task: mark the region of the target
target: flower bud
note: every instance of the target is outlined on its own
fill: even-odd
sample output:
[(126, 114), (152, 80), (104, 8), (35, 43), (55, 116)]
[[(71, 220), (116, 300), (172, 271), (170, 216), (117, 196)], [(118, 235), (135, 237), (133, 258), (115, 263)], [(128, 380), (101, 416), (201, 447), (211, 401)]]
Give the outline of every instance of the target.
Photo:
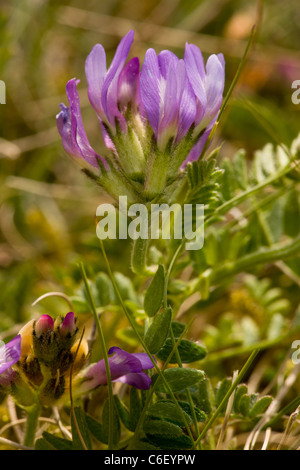
[(53, 319), (50, 316), (45, 314), (46, 315), (42, 315), (38, 320), (35, 325), (35, 333), (38, 338), (42, 336), (44, 334), (48, 332), (53, 331), (54, 325)]
[(46, 364), (51, 364), (60, 352), (60, 347), (59, 343), (58, 338), (54, 330), (54, 323), (52, 318), (48, 315), (42, 315), (37, 321), (34, 325), (33, 332), (33, 344), (34, 354), (38, 359)]
[(72, 336), (76, 333), (77, 329), (76, 324), (76, 320), (73, 312), (69, 312), (65, 317), (62, 324), (60, 328), (60, 333), (62, 337)]

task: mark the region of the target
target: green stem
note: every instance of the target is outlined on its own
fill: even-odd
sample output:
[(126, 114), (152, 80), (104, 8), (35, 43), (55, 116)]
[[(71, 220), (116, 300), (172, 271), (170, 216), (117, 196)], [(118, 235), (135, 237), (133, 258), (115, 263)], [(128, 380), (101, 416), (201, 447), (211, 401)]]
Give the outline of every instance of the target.
[[(168, 285), (171, 272), (173, 268), (175, 262), (185, 242), (185, 239), (183, 239), (174, 254), (170, 263), (166, 274), (164, 290), (164, 307), (167, 308), (167, 297)], [(191, 410), (193, 417), (194, 424), (197, 438), (199, 436), (199, 431), (197, 419), (191, 394), (189, 389), (185, 389), (186, 393)], [(174, 335), (173, 331), (171, 326), (170, 330), (170, 334), (173, 348), (175, 352), (178, 365), (182, 368), (182, 362), (179, 354)]]
[(113, 425), (114, 403), (111, 376), (109, 363), (106, 345), (101, 324), (97, 313), (94, 299), (92, 295), (85, 270), (84, 266), (81, 262), (80, 267), (86, 290), (94, 318), (97, 329), (102, 350), (105, 364), (109, 397), (109, 420), (108, 443), (108, 449), (112, 450), (114, 448), (113, 439)]
[[(197, 439), (199, 436), (199, 431), (197, 419), (195, 411), (194, 405), (190, 391), (187, 387), (185, 391), (192, 414), (196, 435)], [(183, 367), (181, 359), (176, 342), (175, 338), (174, 333), (171, 325), (170, 330), (170, 335), (172, 343), (173, 349), (174, 347), (177, 363), (180, 368), (182, 368)], [(200, 445), (200, 440), (199, 443)]]
[(221, 402), (217, 408), (214, 413), (208, 421), (202, 431), (195, 444), (197, 445), (205, 436), (208, 431), (212, 425), (219, 415), (224, 406), (227, 402), (231, 395), (233, 393), (237, 386), (241, 381), (253, 362), (257, 355), (260, 349), (256, 349), (256, 350), (252, 352), (250, 356), (239, 373), (237, 377), (225, 395)]
[(153, 275), (154, 271), (149, 267), (147, 265), (147, 255), (148, 249), (149, 241), (150, 240), (146, 239), (139, 238), (134, 241), (133, 246), (131, 258), (131, 265), (132, 271), (136, 274), (146, 276)]
[(234, 89), (246, 62), (249, 52), (255, 37), (255, 33), (256, 29), (253, 25), (245, 51), (238, 67), (237, 71), (226, 95), (223, 101), (218, 117), (218, 121), (220, 121), (220, 119), (225, 109)]
[(267, 186), (275, 182), (289, 173), (293, 169), (290, 161), (286, 166), (274, 174), (267, 178), (262, 182), (240, 193), (228, 201), (224, 203), (215, 210), (213, 216), (209, 217), (205, 222), (204, 226), (206, 227), (210, 225), (211, 223), (215, 221), (215, 217), (220, 215), (224, 215), (232, 208), (237, 206), (247, 199), (251, 196), (259, 192)]
[(155, 360), (149, 350), (144, 340), (140, 334), (133, 320), (128, 312), (118, 288), (113, 275), (104, 247), (102, 240), (99, 240), (102, 252), (105, 262), (109, 276), (111, 280), (116, 293), (122, 308), (126, 316), (128, 321), (136, 335), (140, 343), (149, 357), (152, 362), (155, 369), (161, 380), (164, 384), (184, 422), (188, 433), (193, 443), (193, 449), (194, 447), (194, 443), (193, 436), (190, 429), (187, 421), (182, 409), (179, 404), (173, 392), (164, 375), (158, 366)]
[(300, 397), (298, 396), (283, 408), (265, 424), (262, 428), (263, 431), (269, 427), (273, 427), (275, 423), (277, 423), (278, 420), (284, 416), (286, 416), (293, 412), (300, 404)]
[(238, 80), (247, 60), (247, 58), (255, 37), (255, 26), (253, 26), (251, 32), (245, 51), (238, 67), (237, 71), (226, 95), (223, 101), (217, 120), (212, 129), (205, 144), (200, 156), (199, 159), (200, 160), (203, 158), (212, 140), (220, 121), (222, 115), (226, 107), (236, 85)]
[(218, 269), (212, 272), (212, 282), (216, 283), (228, 276), (230, 276), (261, 264), (268, 263), (289, 258), (298, 254), (300, 250), (300, 235), (288, 243), (263, 249), (245, 256), (232, 263), (226, 263)]
[(227, 227), (231, 230), (232, 233), (235, 233), (236, 230), (240, 230), (240, 228), (236, 228), (235, 226), (242, 220), (248, 217), (254, 213), (258, 210), (264, 208), (286, 193), (289, 189), (294, 187), (294, 184), (292, 184), (287, 187), (284, 187), (261, 200), (260, 201), (256, 201), (256, 203), (254, 207), (252, 205), (246, 210), (238, 217), (227, 223)]
[(166, 273), (165, 279), (164, 294), (163, 303), (164, 301), (164, 307), (167, 308), (167, 299), (168, 285), (171, 272), (173, 268), (175, 262), (186, 240), (184, 236), (183, 239), (178, 247), (175, 252), (172, 258)]
[(298, 330), (294, 329), (287, 335), (278, 337), (271, 340), (265, 339), (250, 345), (237, 347), (229, 348), (225, 350), (213, 352), (209, 352), (207, 358), (203, 359), (202, 364), (205, 366), (210, 363), (217, 362), (234, 357), (241, 356), (251, 352), (256, 349), (263, 350), (271, 348), (286, 341), (294, 335)]
[[(145, 419), (147, 411), (152, 399), (154, 393), (157, 387), (159, 381), (155, 381), (155, 382), (151, 388), (148, 392), (147, 398), (142, 411), (135, 429), (134, 439), (138, 437), (139, 434)], [(193, 320), (187, 325), (175, 344), (175, 345), (172, 346), (172, 349), (170, 353), (161, 370), (162, 374), (164, 372), (169, 364), (169, 363), (182, 339), (184, 337), (192, 323)]]
[(38, 421), (40, 413), (40, 404), (36, 403), (30, 407), (26, 408), (27, 420), (26, 425), (26, 429), (24, 439), (24, 445), (29, 447), (33, 447), (35, 439), (35, 436), (38, 424)]
[(170, 151), (166, 150), (162, 152), (157, 149), (150, 156), (147, 161), (146, 178), (144, 192), (148, 199), (150, 200), (162, 194), (164, 190), (166, 184), (167, 176), (170, 164)]
[[(209, 276), (210, 284), (215, 285), (220, 283), (224, 280), (238, 273), (246, 271), (261, 264), (270, 263), (280, 260), (283, 261), (299, 254), (300, 250), (300, 235), (290, 242), (283, 244), (275, 245), (269, 248), (264, 248), (252, 253), (232, 262), (227, 262), (218, 268), (210, 271)], [(196, 281), (191, 283), (189, 293), (190, 295), (198, 290), (202, 280), (204, 272)]]

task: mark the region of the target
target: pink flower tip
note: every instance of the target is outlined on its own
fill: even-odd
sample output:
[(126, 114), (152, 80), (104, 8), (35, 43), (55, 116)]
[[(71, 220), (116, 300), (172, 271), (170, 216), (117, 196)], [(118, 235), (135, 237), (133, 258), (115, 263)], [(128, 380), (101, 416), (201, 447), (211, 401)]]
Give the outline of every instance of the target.
[(44, 314), (45, 315), (41, 315), (39, 319), (37, 321), (35, 327), (35, 332), (37, 336), (38, 337), (47, 332), (53, 330), (54, 326), (54, 322), (51, 316)]
[(69, 312), (65, 317), (61, 326), (60, 331), (62, 335), (63, 336), (67, 336), (68, 334), (73, 335), (76, 331), (76, 322), (75, 317), (73, 312)]

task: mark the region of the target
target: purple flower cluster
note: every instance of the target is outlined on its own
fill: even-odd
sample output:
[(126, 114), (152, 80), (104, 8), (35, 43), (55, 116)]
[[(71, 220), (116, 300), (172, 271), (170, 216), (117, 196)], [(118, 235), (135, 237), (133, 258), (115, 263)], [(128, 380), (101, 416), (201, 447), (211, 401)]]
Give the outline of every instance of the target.
[[(184, 59), (180, 59), (170, 51), (164, 50), (157, 55), (154, 49), (147, 49), (144, 62), (140, 70), (139, 59), (135, 57), (126, 63), (135, 32), (130, 31), (121, 41), (109, 68), (107, 70), (105, 50), (101, 44), (95, 45), (86, 60), (85, 72), (88, 85), (88, 97), (99, 118), (106, 147), (113, 153), (112, 161), (116, 162), (128, 177), (134, 174), (133, 168), (147, 180), (147, 162), (151, 157), (150, 147), (153, 148), (153, 139), (156, 144), (156, 152), (165, 153), (174, 156), (179, 143), (186, 139), (186, 153), (182, 152), (177, 170), (184, 167), (189, 162), (198, 158), (221, 107), (224, 84), (224, 74), (225, 66), (223, 54), (211, 55), (205, 64), (199, 48), (192, 44), (186, 44)], [(72, 78), (65, 87), (70, 106), (61, 105), (61, 111), (57, 116), (57, 124), (65, 151), (84, 165), (86, 162), (96, 168), (109, 169), (109, 161), (100, 156), (92, 149), (83, 127), (77, 88), (78, 80)]]
[(224, 85), (224, 60), (222, 54), (210, 56), (205, 67), (201, 51), (194, 45), (186, 44), (184, 59), (179, 60), (176, 55), (169, 51), (163, 51), (158, 54), (152, 49), (147, 50), (141, 73), (141, 95), (148, 119), (155, 135), (159, 148), (164, 149), (171, 138), (176, 145), (187, 133), (193, 125), (195, 136), (211, 124), (216, 117), (221, 105)]

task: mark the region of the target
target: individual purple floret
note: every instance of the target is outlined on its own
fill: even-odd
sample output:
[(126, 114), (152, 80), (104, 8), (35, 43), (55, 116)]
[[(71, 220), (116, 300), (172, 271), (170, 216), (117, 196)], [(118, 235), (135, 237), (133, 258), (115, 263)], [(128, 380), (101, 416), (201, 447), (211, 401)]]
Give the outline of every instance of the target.
[[(111, 347), (108, 353), (114, 355), (108, 358), (112, 382), (126, 383), (142, 390), (149, 389), (151, 382), (151, 378), (142, 370), (147, 370), (154, 367), (152, 362), (148, 355), (144, 353), (131, 354), (117, 347)], [(80, 375), (84, 380), (80, 388), (84, 391), (89, 391), (101, 385), (107, 384), (107, 378), (104, 358), (97, 363), (93, 364), (83, 371)]]

